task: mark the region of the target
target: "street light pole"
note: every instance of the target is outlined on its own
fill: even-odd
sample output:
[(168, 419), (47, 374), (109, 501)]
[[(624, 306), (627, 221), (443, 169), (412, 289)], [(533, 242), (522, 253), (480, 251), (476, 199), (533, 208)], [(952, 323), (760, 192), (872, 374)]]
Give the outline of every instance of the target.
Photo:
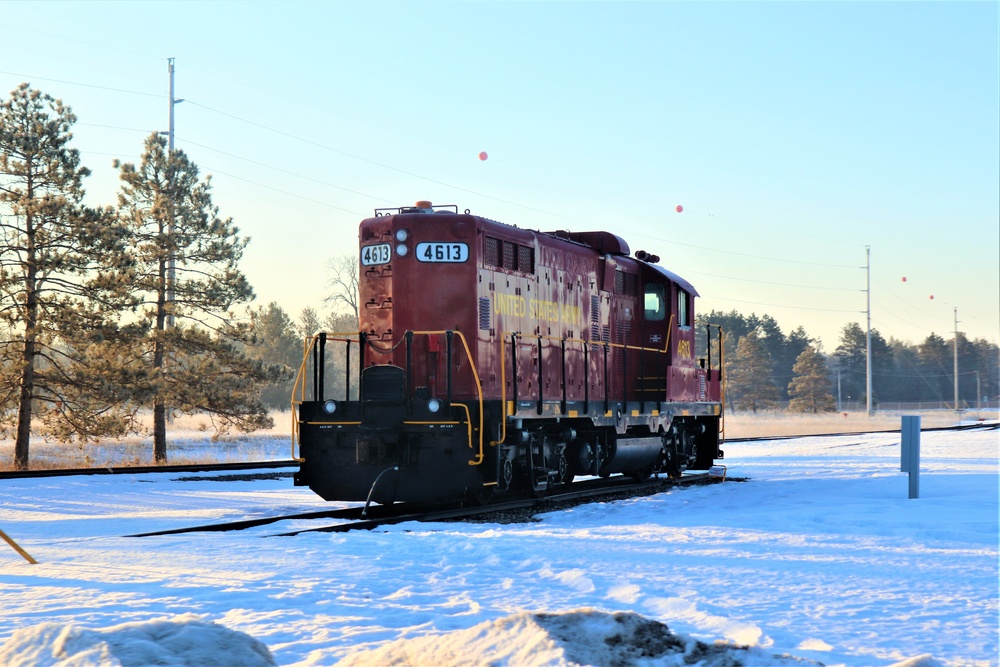
[[(168, 58), (169, 90), (168, 141), (168, 163), (172, 156), (174, 145), (174, 108), (177, 101), (174, 96), (174, 58)], [(169, 305), (166, 325), (168, 329), (172, 329), (174, 325), (173, 304), (175, 296), (174, 290), (175, 272), (175, 257), (172, 250), (168, 256), (166, 301)], [(173, 243), (174, 212), (173, 191), (173, 179), (171, 175), (170, 201), (168, 227), (167, 231), (169, 242)]]
[(959, 386), (958, 363), (958, 330), (957, 326), (958, 322), (957, 315), (957, 307), (954, 307), (954, 339), (953, 343), (954, 359), (954, 399), (955, 411), (960, 416), (961, 412), (959, 404)]
[(867, 319), (866, 348), (866, 400), (867, 414), (871, 417), (874, 413), (873, 407), (872, 386), (872, 362), (871, 339), (871, 302), (870, 271), (871, 267), (870, 256), (870, 246), (866, 246), (866, 289), (867, 305), (866, 309)]

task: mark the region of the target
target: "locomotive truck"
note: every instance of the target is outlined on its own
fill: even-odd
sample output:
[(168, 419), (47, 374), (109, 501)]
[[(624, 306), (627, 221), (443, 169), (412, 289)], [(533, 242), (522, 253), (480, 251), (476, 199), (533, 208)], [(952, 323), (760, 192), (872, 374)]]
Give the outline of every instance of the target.
[(308, 486), (326, 500), (437, 503), (468, 499), (483, 502), (498, 494), (519, 491), (539, 495), (581, 476), (629, 475), (639, 480), (660, 472), (679, 477), (685, 469), (707, 469), (722, 456), (723, 424), (722, 331), (716, 327), (704, 327), (703, 355), (696, 358), (695, 289), (688, 281), (659, 265), (659, 258), (641, 250), (632, 255), (625, 240), (608, 231), (532, 231), (421, 200), (415, 206), (377, 210), (359, 226), (359, 331), (321, 333), (308, 338), (293, 401), (293, 436), (300, 464), (294, 484)]

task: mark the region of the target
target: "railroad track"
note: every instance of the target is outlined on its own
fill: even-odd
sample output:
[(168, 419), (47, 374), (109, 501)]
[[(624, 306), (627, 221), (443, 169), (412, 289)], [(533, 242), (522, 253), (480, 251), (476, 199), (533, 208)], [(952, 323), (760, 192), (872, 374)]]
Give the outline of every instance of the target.
[[(244, 470), (294, 468), (298, 466), (298, 462), (290, 459), (265, 462), (213, 463), (182, 465), (134, 466), (92, 468), (75, 468), (19, 471), (0, 471), (0, 480), (6, 479), (84, 475), (167, 473), (175, 474), (189, 472), (224, 472)], [(855, 436), (873, 433), (899, 433), (901, 429), (859, 432), (855, 431), (836, 433), (766, 436), (760, 436), (748, 438), (727, 438), (726, 442), (737, 443), (819, 437)], [(942, 431), (993, 430), (1000, 429), (1000, 422), (989, 422), (941, 427), (922, 428), (922, 432)]]
[[(873, 434), (900, 433), (900, 428), (859, 432), (855, 431), (832, 433), (822, 433), (793, 435), (759, 436), (744, 438), (726, 438), (725, 442), (732, 443), (759, 442), (805, 438), (816, 438), (850, 436)], [(939, 427), (922, 427), (920, 432), (955, 431), (982, 430), (1000, 430), (1000, 422), (995, 421), (985, 422)]]
[(640, 482), (619, 478), (610, 481), (592, 480), (577, 483), (567, 491), (536, 498), (528, 497), (476, 506), (451, 505), (442, 507), (399, 505), (377, 505), (366, 508), (358, 507), (293, 514), (148, 532), (131, 535), (126, 537), (148, 537), (198, 532), (221, 532), (247, 529), (287, 520), (340, 519), (341, 523), (266, 535), (266, 537), (288, 537), (310, 532), (346, 532), (354, 530), (370, 530), (379, 526), (412, 521), (426, 522), (473, 518), (492, 514), (544, 509), (548, 506), (556, 509), (567, 504), (628, 495), (649, 495), (672, 487), (716, 481), (707, 474), (686, 475), (678, 479), (656, 479)]
[(297, 461), (290, 459), (262, 462), (213, 463), (197, 464), (146, 466), (131, 466), (95, 468), (77, 468), (13, 471), (0, 471), (0, 479), (35, 478), (83, 475), (141, 474), (148, 473), (166, 473), (223, 472), (247, 470), (293, 468), (299, 465)]

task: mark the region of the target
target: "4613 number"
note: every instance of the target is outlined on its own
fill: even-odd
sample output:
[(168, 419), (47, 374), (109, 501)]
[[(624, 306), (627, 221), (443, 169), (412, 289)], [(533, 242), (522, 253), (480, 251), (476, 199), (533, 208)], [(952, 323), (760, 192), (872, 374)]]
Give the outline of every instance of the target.
[(467, 261), (469, 256), (468, 246), (464, 243), (453, 243), (426, 242), (417, 244), (415, 256), (420, 262), (439, 262), (458, 263)]
[(361, 264), (364, 266), (370, 266), (390, 263), (391, 256), (391, 249), (388, 243), (363, 246), (361, 250)]

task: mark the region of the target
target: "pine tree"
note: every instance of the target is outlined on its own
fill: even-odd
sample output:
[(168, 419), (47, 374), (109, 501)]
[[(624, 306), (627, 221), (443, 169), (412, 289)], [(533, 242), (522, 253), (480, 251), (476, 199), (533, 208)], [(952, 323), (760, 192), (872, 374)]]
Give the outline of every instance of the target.
[(793, 412), (806, 412), (810, 413), (831, 412), (836, 409), (835, 399), (830, 392), (831, 385), (829, 375), (829, 370), (823, 358), (812, 345), (806, 347), (798, 357), (793, 367), (795, 378), (788, 384), (790, 399), (789, 409)]
[(91, 172), (80, 164), (79, 151), (69, 147), (76, 118), (69, 107), (24, 83), (0, 107), (0, 324), (0, 428), (15, 426), (15, 467), (28, 468), (33, 414), (38, 414), (46, 427), (64, 436), (72, 432), (82, 437), (124, 433), (129, 422), (113, 414), (111, 407), (123, 397), (114, 395), (110, 388), (122, 386), (114, 376), (118, 364), (93, 363), (106, 352), (105, 342), (116, 337), (117, 310), (127, 305), (128, 255), (124, 252), (123, 231), (110, 211), (84, 207), (83, 179)]
[[(866, 401), (867, 347), (867, 334), (858, 323), (850, 323), (842, 328), (840, 345), (836, 348), (834, 356), (837, 366), (841, 371), (843, 391), (853, 400)], [(881, 396), (883, 385), (894, 367), (892, 348), (874, 328), (871, 333), (872, 369), (872, 383), (873, 403), (877, 403)]]
[(760, 409), (774, 407), (778, 392), (777, 388), (772, 381), (773, 363), (762, 341), (755, 330), (742, 337), (737, 344), (735, 353), (727, 365), (727, 395), (735, 403), (756, 413)]
[(950, 401), (953, 396), (953, 355), (951, 345), (939, 335), (931, 333), (918, 347), (920, 371), (929, 384), (930, 390), (928, 397), (936, 401)]
[(282, 373), (280, 378), (261, 387), (260, 392), (261, 400), (266, 406), (285, 410), (289, 408), (294, 379), (301, 363), (302, 353), (302, 344), (291, 319), (277, 303), (273, 302), (257, 309), (253, 314), (253, 324), (256, 343), (247, 351), (250, 355), (266, 364), (280, 367)]
[(255, 293), (237, 265), (249, 240), (241, 237), (231, 219), (221, 220), (211, 198), (210, 178), (200, 180), (198, 168), (181, 150), (168, 153), (166, 141), (155, 133), (147, 138), (141, 164), (118, 163), (122, 187), (119, 197), (119, 214), (127, 223), (137, 262), (133, 289), (143, 297), (143, 315), (150, 328), (142, 353), (151, 372), (149, 388), (152, 394), (154, 455), (156, 462), (166, 461), (166, 419), (168, 409), (187, 414), (199, 412), (210, 414), (217, 436), (234, 426), (243, 432), (270, 427), (273, 423), (259, 397), (259, 385), (278, 378), (281, 370), (245, 355), (246, 346), (254, 343), (250, 323), (237, 318), (234, 308), (252, 301)]
[(296, 328), (298, 336), (303, 339), (313, 336), (323, 330), (323, 325), (316, 310), (307, 306), (302, 311), (299, 317), (299, 322)]

